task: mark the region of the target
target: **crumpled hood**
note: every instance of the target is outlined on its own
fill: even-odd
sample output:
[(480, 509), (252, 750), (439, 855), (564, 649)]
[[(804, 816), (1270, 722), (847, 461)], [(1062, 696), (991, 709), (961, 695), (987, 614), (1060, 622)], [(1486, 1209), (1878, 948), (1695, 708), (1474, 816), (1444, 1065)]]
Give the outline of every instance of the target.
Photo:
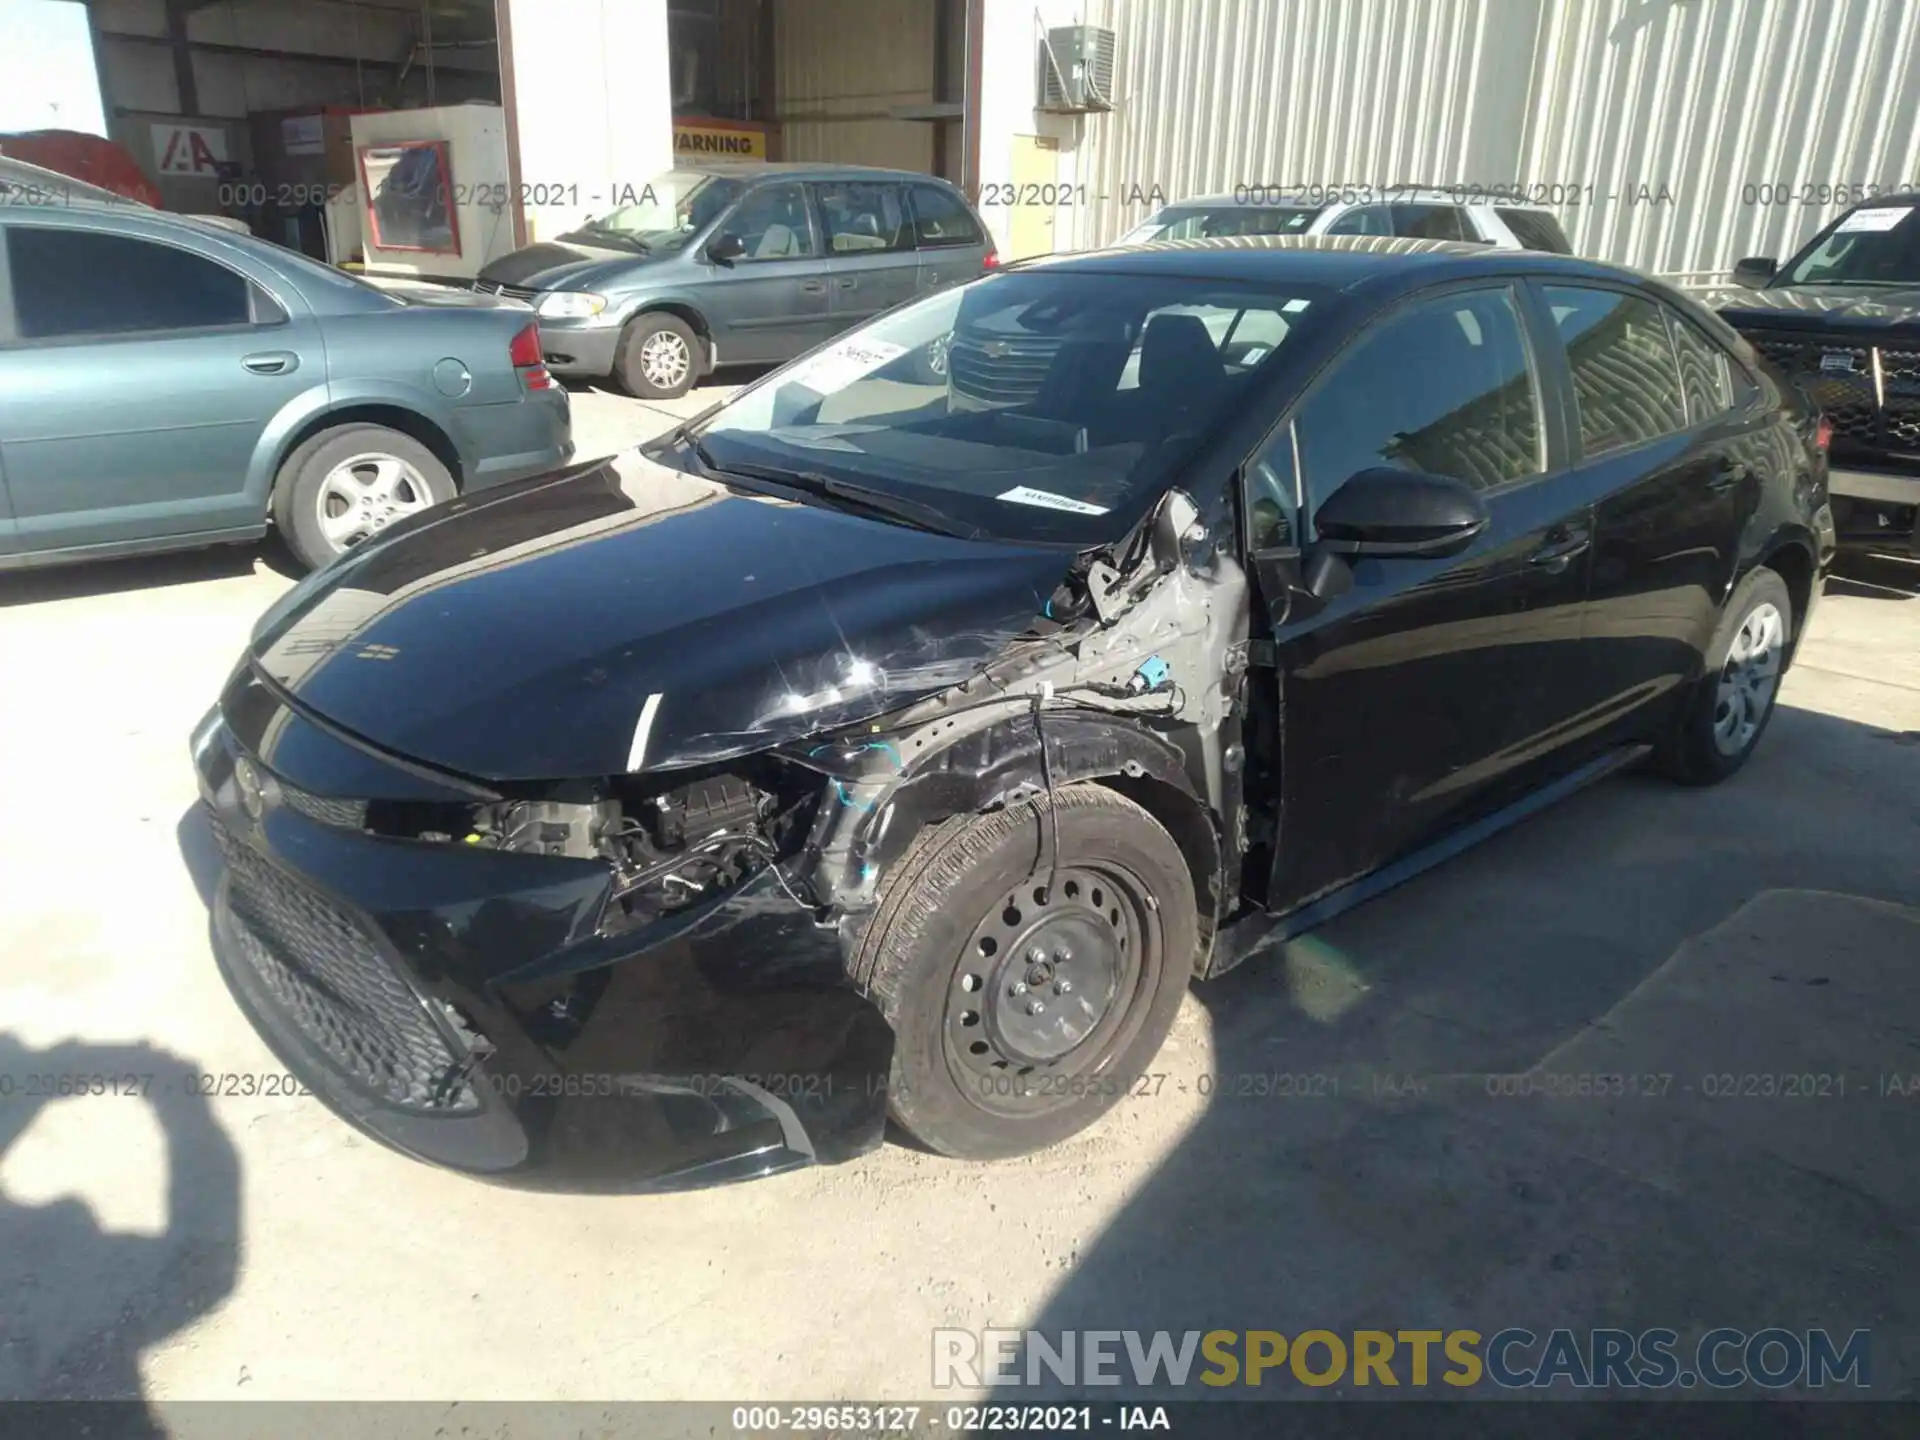
[(1920, 331), (1920, 286), (1911, 287), (1836, 285), (1755, 290), (1732, 286), (1696, 292), (1697, 298), (1737, 328), (1750, 324), (1756, 327), (1861, 332)]
[(656, 263), (656, 258), (621, 249), (594, 247), (574, 242), (542, 242), (507, 254), (489, 264), (479, 273), (482, 280), (525, 288), (592, 290), (630, 276), (637, 269)]
[(315, 573), (264, 616), (250, 648), (256, 668), (305, 708), (386, 750), (474, 778), (503, 781), (596, 777), (721, 760), (851, 723), (961, 682), (1034, 621), (1071, 561), (1067, 552), (942, 536), (831, 510), (748, 495), (656, 463), (632, 451), (611, 461), (453, 501)]

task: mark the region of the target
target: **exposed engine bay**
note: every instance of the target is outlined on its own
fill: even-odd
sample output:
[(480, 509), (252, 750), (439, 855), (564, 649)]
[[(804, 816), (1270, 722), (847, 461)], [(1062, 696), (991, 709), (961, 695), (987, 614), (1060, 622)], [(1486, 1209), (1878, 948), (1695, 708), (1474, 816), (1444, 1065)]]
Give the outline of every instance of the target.
[[(957, 686), (858, 725), (707, 768), (620, 776), (482, 807), (372, 806), (369, 829), (424, 840), (605, 861), (616, 877), (602, 931), (641, 926), (731, 890), (770, 864), (791, 896), (825, 921), (872, 906), (887, 862), (928, 814), (895, 814), (902, 786), (934, 770), (978, 784), (945, 784), (947, 802), (982, 810), (1028, 800), (1089, 773), (1063, 772), (1059, 736), (1090, 718), (1105, 723), (1107, 736), (1138, 732), (1159, 749), (1112, 761), (1115, 774), (1146, 777), (1159, 753), (1165, 775), (1215, 818), (1209, 826), (1230, 856), (1248, 848), (1239, 794), (1248, 584), (1232, 553), (1230, 523), (1205, 524), (1186, 494), (1175, 490), (1117, 550), (1081, 554), (1027, 633), (1012, 640), (985, 669)], [(1020, 738), (1006, 754), (1028, 746), (1006, 774), (986, 775), (987, 762), (954, 757), (997, 730)]]

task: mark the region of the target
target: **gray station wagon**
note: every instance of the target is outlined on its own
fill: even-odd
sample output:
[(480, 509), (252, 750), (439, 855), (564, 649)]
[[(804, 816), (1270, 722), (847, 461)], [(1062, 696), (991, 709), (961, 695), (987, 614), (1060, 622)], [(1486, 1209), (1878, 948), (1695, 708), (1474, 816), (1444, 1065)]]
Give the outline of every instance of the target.
[(273, 524), (304, 563), (317, 566), (398, 520), (463, 491), (553, 470), (573, 457), (569, 400), (542, 363), (538, 321), (526, 306), (438, 286), (390, 293), (275, 244), (146, 207), (11, 191), (0, 209), (0, 569), (257, 539)]
[(718, 163), (677, 168), (616, 197), (624, 204), (551, 241), (518, 250), (485, 268), (475, 289), (533, 303), (540, 316), (548, 366), (557, 374), (593, 378), (613, 376), (632, 394), (645, 398), (677, 397), (720, 363), (784, 362), (879, 312), (995, 267), (998, 258), (984, 226), (956, 187), (927, 174), (853, 166)]

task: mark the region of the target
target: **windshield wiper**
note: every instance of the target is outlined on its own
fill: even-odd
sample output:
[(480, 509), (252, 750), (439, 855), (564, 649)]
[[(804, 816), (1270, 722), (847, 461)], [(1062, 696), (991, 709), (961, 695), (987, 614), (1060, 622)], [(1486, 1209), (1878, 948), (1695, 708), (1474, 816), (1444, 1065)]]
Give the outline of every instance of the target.
[(746, 462), (717, 463), (698, 437), (689, 437), (690, 447), (703, 465), (717, 474), (771, 482), (830, 499), (925, 530), (966, 539), (979, 538), (984, 532), (951, 516), (933, 506), (885, 491), (814, 471), (798, 471)]

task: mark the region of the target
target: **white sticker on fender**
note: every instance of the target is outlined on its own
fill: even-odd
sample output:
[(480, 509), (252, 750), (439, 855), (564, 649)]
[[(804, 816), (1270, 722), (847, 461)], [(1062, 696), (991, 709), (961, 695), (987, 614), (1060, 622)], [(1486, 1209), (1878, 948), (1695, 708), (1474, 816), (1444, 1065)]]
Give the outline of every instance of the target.
[(1837, 227), (1836, 233), (1857, 232), (1883, 232), (1895, 228), (1912, 213), (1914, 207), (1906, 206), (1865, 208), (1853, 212), (1844, 218)]
[(823, 396), (834, 394), (905, 353), (907, 346), (871, 339), (843, 341), (826, 349), (797, 365), (782, 377), (782, 381), (799, 383)]
[(1084, 515), (1102, 515), (1107, 513), (1107, 507), (1095, 505), (1031, 487), (1021, 486), (1009, 490), (994, 497), (999, 501), (1026, 505)]

